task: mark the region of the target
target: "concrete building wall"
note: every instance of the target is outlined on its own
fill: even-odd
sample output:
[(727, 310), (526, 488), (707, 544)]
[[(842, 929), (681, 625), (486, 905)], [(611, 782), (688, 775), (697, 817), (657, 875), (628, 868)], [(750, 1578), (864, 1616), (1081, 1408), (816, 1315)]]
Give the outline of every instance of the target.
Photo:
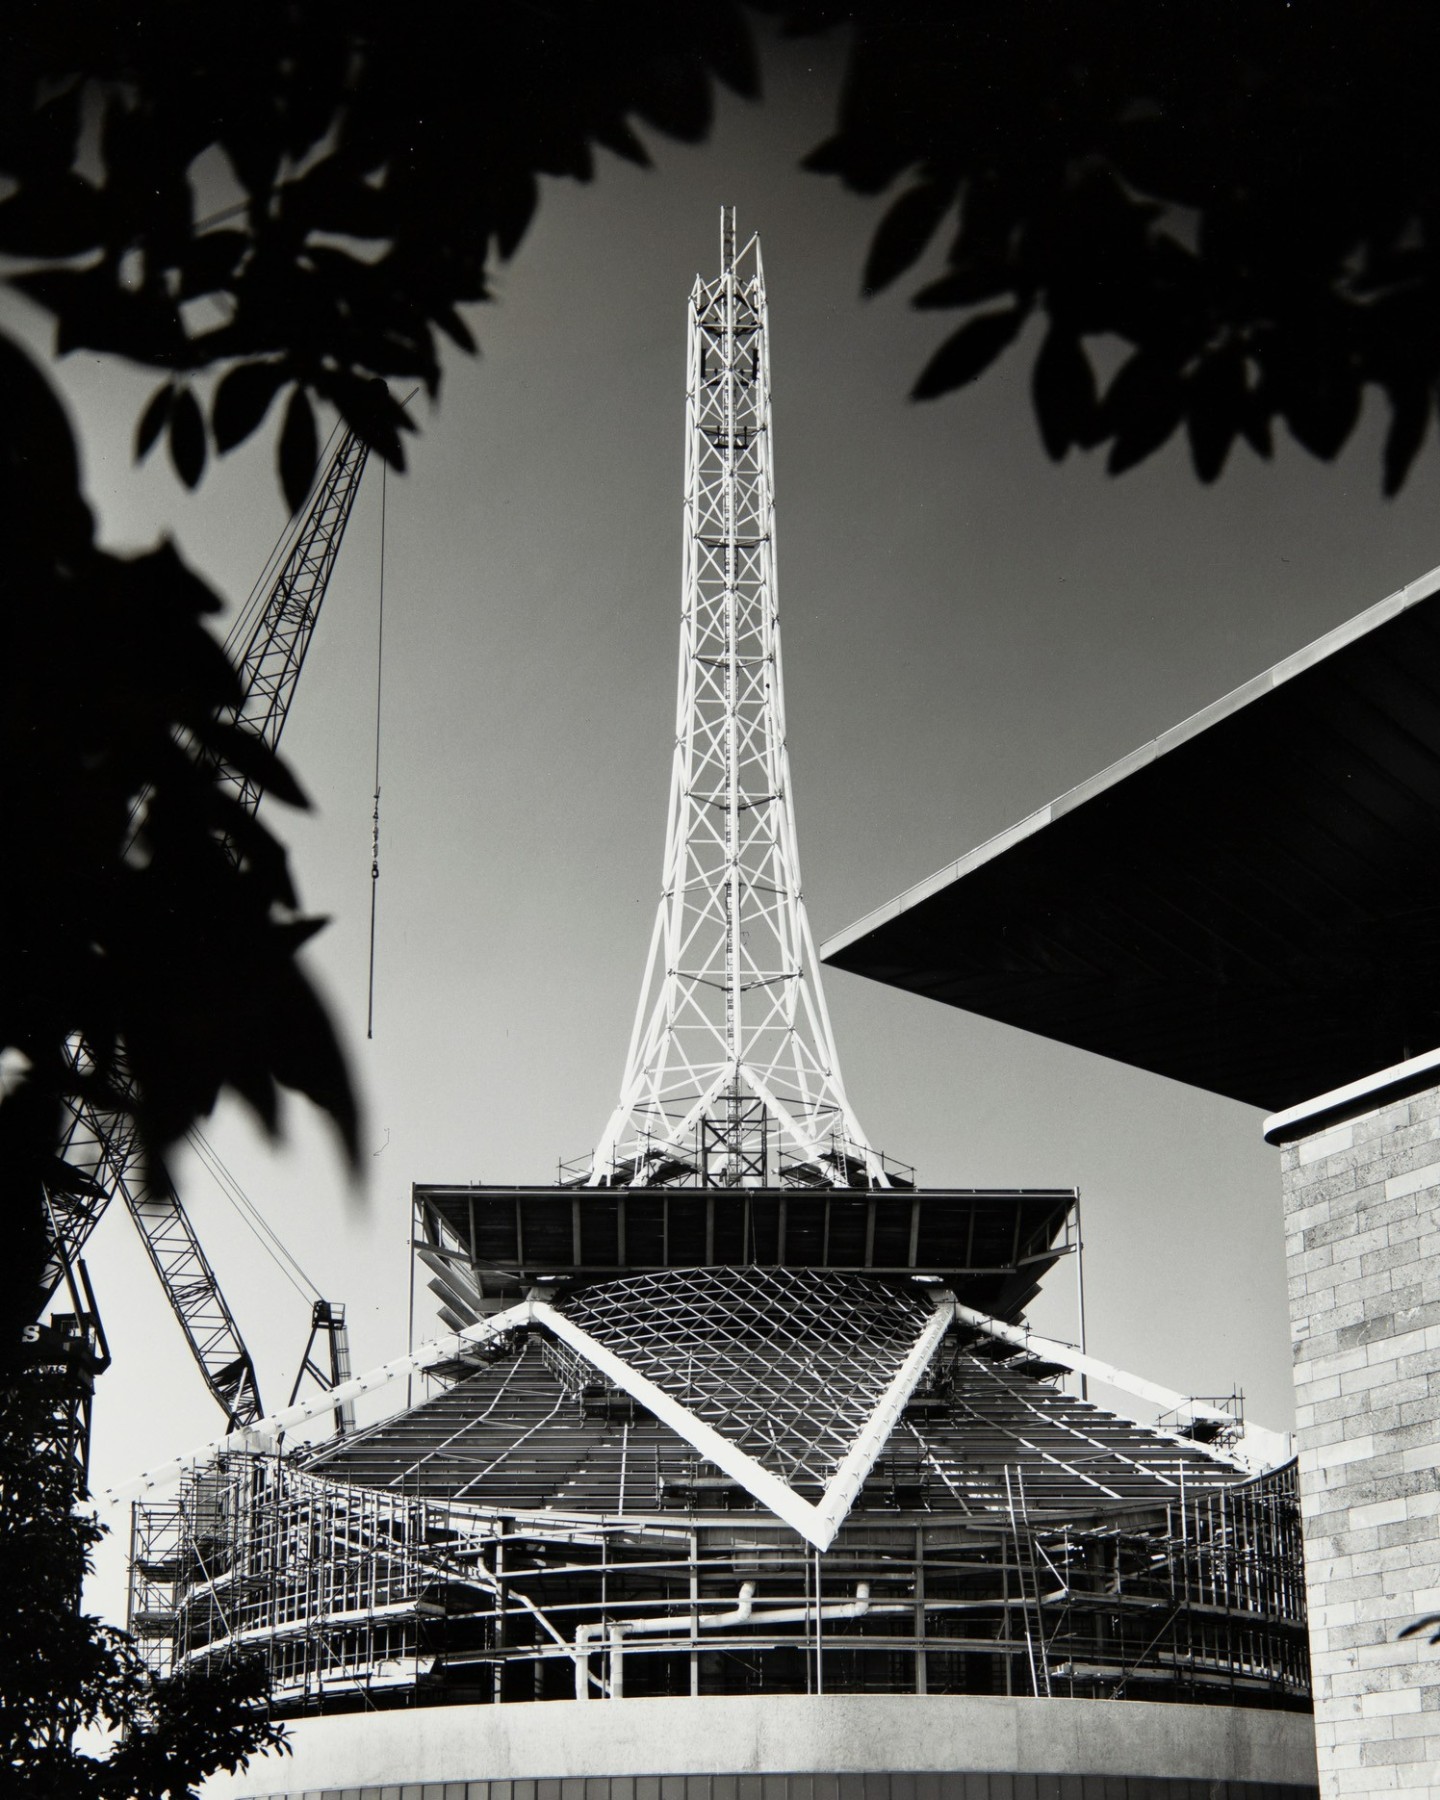
[[(1233, 1707), (989, 1696), (791, 1696), (682, 1698), (422, 1708), (304, 1719), (289, 1726), (292, 1756), (258, 1759), (248, 1771), (207, 1781), (203, 1800), (364, 1792), (369, 1800), (497, 1800), (493, 1792), (468, 1793), (466, 1784), (566, 1782), (555, 1795), (510, 1793), (513, 1800), (645, 1800), (643, 1778), (670, 1777), (654, 1800), (698, 1800), (693, 1777), (785, 1778), (783, 1797), (767, 1782), (753, 1800), (801, 1800), (796, 1775), (817, 1771), (869, 1777), (853, 1800), (1019, 1800), (1302, 1800), (1316, 1793), (1313, 1739), (1308, 1715)], [(944, 1787), (922, 1788), (924, 1772), (943, 1772)], [(817, 1776), (807, 1800), (826, 1800)]]
[(1284, 1142), (1283, 1169), (1299, 1456), (1321, 1793), (1328, 1797), (1405, 1790), (1440, 1793), (1440, 1647), (1397, 1634), (1420, 1615), (1440, 1610), (1440, 1086), (1411, 1093), (1416, 1069), (1409, 1064), (1268, 1122), (1267, 1137)]

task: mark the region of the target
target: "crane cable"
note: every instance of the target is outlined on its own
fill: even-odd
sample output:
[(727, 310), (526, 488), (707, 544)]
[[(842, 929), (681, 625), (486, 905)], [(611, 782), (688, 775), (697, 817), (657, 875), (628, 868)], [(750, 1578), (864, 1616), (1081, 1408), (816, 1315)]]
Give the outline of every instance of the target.
[(234, 659), (247, 645), (259, 615), (268, 602), (278, 570), (288, 557), (303, 526), (316, 493), (330, 466), (333, 451), (345, 423), (341, 418), (333, 427), (317, 459), (310, 487), (279, 533), (265, 564), (237, 613), (224, 640), (224, 648)]
[(380, 535), (375, 718), (374, 792), (373, 796), (371, 886), (367, 1015), (367, 1039), (374, 1039), (376, 933), (378, 897), (381, 774), (381, 717), (383, 682), (384, 591), (386, 534), (388, 503), (388, 463), (382, 460), (381, 474), (382, 486)]
[(226, 1198), (280, 1271), (307, 1303), (322, 1298), (321, 1292), (224, 1163), (197, 1123), (187, 1134), (191, 1146)]

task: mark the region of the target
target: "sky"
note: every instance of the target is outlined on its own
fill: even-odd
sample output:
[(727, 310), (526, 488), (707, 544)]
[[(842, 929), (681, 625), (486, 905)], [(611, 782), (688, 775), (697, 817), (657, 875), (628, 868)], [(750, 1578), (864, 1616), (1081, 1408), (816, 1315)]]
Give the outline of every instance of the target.
[[(672, 735), (680, 579), (685, 303), (696, 272), (715, 272), (722, 202), (762, 237), (771, 317), (780, 602), (801, 861), (815, 936), (822, 939), (1440, 561), (1434, 443), (1395, 502), (1380, 498), (1378, 404), (1333, 466), (1282, 442), (1272, 465), (1240, 449), (1219, 485), (1201, 488), (1180, 442), (1118, 481), (1094, 458), (1046, 459), (1028, 403), (1032, 339), (964, 394), (920, 406), (906, 392), (950, 322), (905, 300), (939, 266), (940, 249), (893, 292), (862, 298), (859, 270), (885, 202), (854, 197), (797, 165), (825, 133), (839, 73), (834, 44), (770, 45), (761, 106), (722, 96), (710, 141), (693, 148), (650, 137), (650, 172), (601, 154), (594, 183), (547, 182), (535, 225), (472, 318), (483, 356), (453, 356), (402, 478), (368, 471), (281, 746), (314, 810), (271, 809), (308, 910), (331, 917), (308, 959), (344, 1034), (365, 1107), (360, 1182), (349, 1180), (324, 1120), (295, 1099), (281, 1146), (268, 1146), (242, 1106), (226, 1102), (204, 1129), (225, 1163), (325, 1295), (347, 1304), (357, 1370), (397, 1355), (410, 1335), (409, 1196), (412, 1181), (543, 1182), (594, 1144), (615, 1101), (658, 891)], [(936, 1186), (1077, 1185), (1083, 1194), (1088, 1345), (1094, 1354), (1188, 1393), (1244, 1392), (1252, 1416), (1282, 1430), (1292, 1423), (1278, 1153), (1263, 1145), (1257, 1111), (837, 972), (824, 979), (849, 1094), (871, 1141)], [(157, 455), (137, 470), (129, 446), (153, 376), (107, 359), (72, 355), (56, 371), (82, 431), (85, 478), (109, 548), (139, 550), (167, 532), (219, 590), (242, 601), (286, 521), (273, 469), (273, 429), (212, 468), (189, 496)], [(91, 1482), (98, 1489), (216, 1435), (221, 1427), (125, 1216), (116, 1207), (97, 1230), (88, 1259), (116, 1359), (97, 1399)], [(199, 1163), (180, 1157), (181, 1190), (256, 1359), (268, 1404), (287, 1400), (310, 1312)], [(374, 1039), (365, 1036), (383, 496), (385, 553), (380, 745), (382, 799)], [(1074, 1285), (1063, 1271), (1031, 1312), (1037, 1328), (1075, 1338)], [(122, 1609), (119, 1516), (91, 1603)], [(8, 301), (5, 322), (47, 348), (46, 322)], [(415, 1337), (435, 1319), (422, 1288), (415, 1298)]]

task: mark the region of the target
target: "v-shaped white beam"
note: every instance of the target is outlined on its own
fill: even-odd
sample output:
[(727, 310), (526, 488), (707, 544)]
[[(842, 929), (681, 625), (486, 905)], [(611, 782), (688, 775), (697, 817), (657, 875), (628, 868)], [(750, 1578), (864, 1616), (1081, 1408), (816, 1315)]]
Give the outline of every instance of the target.
[(933, 1311), (816, 1504), (803, 1499), (788, 1484), (548, 1303), (533, 1298), (428, 1344), (371, 1372), (278, 1412), (104, 1492), (101, 1498), (110, 1504), (166, 1486), (185, 1471), (229, 1452), (273, 1452), (281, 1434), (391, 1381), (451, 1359), (478, 1344), (496, 1341), (521, 1326), (539, 1327), (567, 1345), (733, 1479), (759, 1503), (821, 1551), (830, 1547), (903, 1410), (956, 1316), (956, 1301), (943, 1291), (935, 1295)]
[(702, 1455), (729, 1475), (757, 1501), (822, 1552), (830, 1547), (910, 1396), (929, 1365), (955, 1315), (955, 1301), (947, 1294), (937, 1297), (934, 1310), (816, 1505), (806, 1500), (754, 1458), (643, 1375), (577, 1324), (544, 1302), (531, 1302), (532, 1318), (653, 1413)]

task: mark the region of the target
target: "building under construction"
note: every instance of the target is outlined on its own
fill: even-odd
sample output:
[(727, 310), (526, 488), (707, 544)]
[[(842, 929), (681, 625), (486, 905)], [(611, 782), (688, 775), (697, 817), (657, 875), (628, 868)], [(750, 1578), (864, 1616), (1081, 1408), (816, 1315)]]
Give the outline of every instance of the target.
[[(131, 1624), (161, 1667), (188, 1667), (242, 1648), (264, 1652), (295, 1755), (210, 1784), (230, 1795), (381, 1794), (439, 1800), (965, 1800), (972, 1796), (1225, 1796), (1293, 1800), (1315, 1793), (1299, 1526), (1292, 1467), (1223, 1407), (1167, 1394), (1027, 1330), (1023, 1316), (1045, 1275), (1079, 1251), (1073, 1191), (923, 1189), (868, 1142), (841, 1081), (800, 888), (776, 611), (767, 321), (758, 243), (739, 246), (726, 216), (720, 275), (691, 294), (681, 677), (661, 901), (618, 1103), (593, 1156), (548, 1187), (417, 1186), (415, 1238), (447, 1335), (310, 1406), (333, 1408), (381, 1380), (423, 1373), (428, 1396), (380, 1424), (292, 1453), (279, 1432), (300, 1407), (188, 1469), (177, 1491), (135, 1509)], [(1102, 1379), (1169, 1407), (1161, 1425), (1141, 1425), (1090, 1402), (1086, 1382)]]

